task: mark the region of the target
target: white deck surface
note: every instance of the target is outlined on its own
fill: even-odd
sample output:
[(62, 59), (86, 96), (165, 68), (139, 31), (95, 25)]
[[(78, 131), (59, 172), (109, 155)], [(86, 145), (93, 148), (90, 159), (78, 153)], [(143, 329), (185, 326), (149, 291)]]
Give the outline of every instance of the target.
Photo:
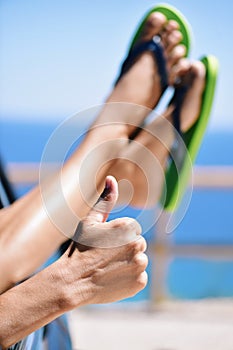
[(160, 304), (152, 311), (151, 306), (147, 311), (145, 306), (142, 310), (137, 308), (124, 306), (121, 304), (120, 308), (109, 307), (103, 308), (85, 308), (73, 311), (70, 316), (70, 324), (73, 337), (74, 349), (79, 350), (194, 350), (233, 350), (233, 300), (208, 300), (195, 302), (171, 301)]

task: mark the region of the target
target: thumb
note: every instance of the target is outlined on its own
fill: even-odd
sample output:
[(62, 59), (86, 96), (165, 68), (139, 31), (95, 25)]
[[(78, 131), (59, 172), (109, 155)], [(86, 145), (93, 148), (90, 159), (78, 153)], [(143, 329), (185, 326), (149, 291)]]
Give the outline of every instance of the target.
[(118, 198), (118, 185), (116, 179), (112, 176), (107, 176), (105, 180), (105, 187), (99, 198), (96, 203), (90, 211), (88, 215), (85, 220), (87, 222), (90, 224), (93, 223), (101, 223), (106, 221)]

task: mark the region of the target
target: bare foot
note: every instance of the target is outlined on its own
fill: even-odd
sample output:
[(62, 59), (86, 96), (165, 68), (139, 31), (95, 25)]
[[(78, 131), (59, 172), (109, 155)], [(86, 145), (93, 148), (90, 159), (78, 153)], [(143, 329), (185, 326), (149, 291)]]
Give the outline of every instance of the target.
[[(144, 52), (126, 74), (122, 76), (109, 98), (107, 102), (128, 102), (138, 104), (153, 109), (161, 96), (161, 78), (159, 74), (157, 65), (152, 52)], [(178, 28), (178, 23), (173, 20), (166, 22), (166, 19), (164, 15), (158, 12), (154, 12), (148, 17), (141, 35), (138, 40), (134, 45), (134, 47), (144, 42), (150, 41), (154, 36), (159, 35), (161, 39), (161, 44), (164, 50), (164, 54), (167, 64), (166, 64), (169, 78), (172, 69), (182, 57), (184, 57), (186, 50), (184, 46), (179, 44), (182, 39), (182, 35)]]
[[(150, 111), (149, 109), (153, 109), (158, 102), (162, 94), (161, 79), (155, 59), (152, 52), (147, 51), (139, 55), (132, 67), (120, 78), (120, 79), (111, 93), (106, 102), (110, 103), (115, 102), (122, 102), (115, 107), (106, 105), (103, 111), (95, 124), (117, 122), (125, 125), (129, 125), (134, 122), (136, 126), (140, 124)], [(155, 12), (150, 15), (145, 23), (141, 35), (135, 44), (135, 47), (141, 43), (150, 41), (155, 35), (160, 36), (161, 40), (160, 43), (163, 47), (165, 56), (169, 82), (171, 82), (171, 77), (172, 71), (179, 61), (185, 55), (186, 49), (180, 42), (182, 39), (182, 35), (179, 29), (178, 23), (173, 20), (167, 22), (166, 16), (158, 12)], [(126, 132), (128, 137), (132, 129), (128, 128)]]
[[(156, 61), (153, 53), (146, 51), (136, 58), (135, 62), (131, 67), (119, 80), (108, 98), (91, 131), (89, 131), (89, 136), (93, 135), (93, 143), (97, 150), (97, 145), (105, 140), (101, 151), (95, 159), (96, 163), (100, 164), (100, 158), (113, 160), (103, 165), (98, 172), (98, 178), (103, 178), (104, 174), (109, 173), (108, 169), (116, 162), (123, 149), (128, 149), (128, 141), (131, 134), (143, 121), (158, 102), (162, 94), (161, 79)], [(152, 40), (154, 36), (160, 36), (160, 43), (164, 50), (164, 54), (166, 61), (169, 83), (172, 83), (173, 72), (179, 61), (185, 56), (186, 48), (180, 44), (182, 39), (182, 35), (179, 29), (178, 23), (172, 20), (168, 22), (164, 15), (158, 12), (153, 12), (145, 22), (141, 35), (135, 43), (135, 47), (138, 45)], [(111, 138), (111, 143), (107, 142)], [(106, 154), (111, 154), (107, 158)], [(96, 127), (99, 127), (96, 133)]]
[[(181, 85), (187, 85), (188, 89), (182, 103), (181, 116), (180, 114), (181, 130), (182, 132), (186, 132), (197, 120), (200, 112), (201, 104), (201, 98), (204, 90), (205, 84), (205, 78), (206, 72), (205, 67), (203, 63), (199, 61), (191, 62), (186, 59), (181, 59), (177, 65), (173, 70), (173, 75), (171, 78), (174, 84), (175, 83), (175, 79), (179, 78)], [(175, 106), (171, 105), (165, 114), (166, 114), (169, 121), (172, 122), (171, 112)]]
[[(138, 134), (134, 142), (124, 149), (121, 156), (128, 160), (119, 159), (110, 172), (119, 180), (125, 179), (129, 181), (134, 190), (130, 203), (132, 205), (140, 207), (155, 205), (159, 200), (164, 180), (164, 171), (166, 167), (169, 152), (174, 141), (175, 134), (172, 125), (172, 113), (174, 106), (170, 105), (162, 117), (158, 118)], [(205, 86), (205, 67), (201, 62), (197, 61), (192, 63), (186, 59), (182, 59), (174, 68), (175, 74), (170, 78), (174, 80), (180, 77), (182, 81), (189, 84), (189, 88), (183, 100), (181, 110), (181, 131), (185, 132), (197, 121), (200, 111), (203, 91)], [(126, 198), (127, 191), (127, 184), (123, 182), (120, 186), (120, 196), (119, 203), (129, 202), (129, 198)]]

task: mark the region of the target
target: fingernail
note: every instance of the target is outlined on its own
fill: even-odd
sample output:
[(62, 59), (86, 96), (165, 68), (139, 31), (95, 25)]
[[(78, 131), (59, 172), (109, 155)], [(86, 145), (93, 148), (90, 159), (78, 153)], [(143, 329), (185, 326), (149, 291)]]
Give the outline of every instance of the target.
[(109, 195), (111, 191), (111, 187), (107, 184), (106, 184), (104, 189), (100, 196), (100, 198), (104, 199)]

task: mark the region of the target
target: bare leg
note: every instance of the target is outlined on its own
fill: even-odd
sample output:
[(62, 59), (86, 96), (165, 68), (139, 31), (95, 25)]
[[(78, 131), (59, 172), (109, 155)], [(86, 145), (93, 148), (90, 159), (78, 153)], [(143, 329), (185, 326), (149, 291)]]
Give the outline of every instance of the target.
[[(123, 149), (128, 147), (128, 138), (132, 131), (132, 126), (130, 125), (132, 121), (138, 126), (157, 103), (161, 95), (161, 83), (156, 63), (152, 54), (146, 51), (138, 59), (131, 68), (120, 80), (109, 96), (106, 102), (111, 103), (105, 106), (94, 124), (82, 146), (76, 152), (68, 165), (64, 167), (63, 177), (64, 191), (68, 202), (71, 208), (82, 217), (93, 203), (97, 197), (96, 186), (101, 191), (104, 179), (112, 163), (114, 163)], [(179, 60), (183, 58), (185, 53), (185, 47), (179, 44), (182, 36), (178, 29), (178, 25), (175, 21), (171, 21), (166, 24), (166, 18), (160, 13), (153, 13), (148, 19), (141, 37), (139, 38), (139, 42), (150, 40), (157, 34), (163, 32), (161, 43), (164, 47), (164, 53), (167, 58), (167, 65), (170, 82), (172, 82), (173, 72)], [(87, 203), (83, 203), (80, 207), (78, 198), (80, 194), (74, 191), (73, 187), (67, 187), (68, 179), (77, 177), (77, 166), (87, 154), (93, 154), (88, 163), (88, 172), (85, 173), (87, 187), (85, 187), (85, 194)], [(110, 157), (114, 158), (112, 162), (107, 163), (99, 172), (98, 170)], [(93, 174), (97, 174), (96, 185), (93, 181)], [(118, 123), (113, 126), (114, 121)], [(113, 105), (114, 102), (120, 102)], [(101, 124), (101, 128), (97, 127)], [(94, 151), (98, 149), (98, 153)]]
[[(109, 125), (89, 131), (83, 143), (66, 164), (62, 170), (62, 179), (60, 174), (47, 184), (47, 190), (52, 200), (50, 208), (44, 206), (39, 187), (36, 188), (9, 208), (0, 212), (0, 241), (2, 253), (0, 257), (1, 275), (1, 291), (32, 273), (67, 237), (72, 235), (79, 219), (85, 217), (89, 210), (98, 198), (96, 187), (102, 191), (105, 177), (108, 173), (111, 164), (96, 176), (98, 167), (103, 165), (110, 154), (116, 158), (128, 143), (128, 138), (131, 131), (129, 125), (133, 114), (131, 109), (126, 108), (121, 114), (114, 115), (112, 120), (107, 109), (102, 112), (94, 125), (96, 126), (113, 121), (116, 116), (119, 123), (116, 128)], [(125, 76), (121, 79), (108, 98), (106, 102), (126, 102), (133, 103), (150, 108), (155, 106), (161, 94), (160, 83), (156, 65), (151, 54), (146, 53), (141, 55)], [(153, 13), (145, 24), (145, 28), (142, 36), (139, 40), (149, 40), (162, 29), (164, 34), (162, 40), (167, 58), (169, 72), (184, 55), (185, 49), (179, 44), (181, 36), (176, 23), (172, 20), (165, 28), (165, 18), (160, 14)], [(86, 181), (87, 185), (86, 194), (87, 203), (83, 198), (78, 179), (78, 175), (88, 154), (92, 153), (102, 142), (110, 141), (113, 147), (105, 146), (88, 169)], [(62, 180), (62, 188), (67, 204), (77, 216), (76, 220), (70, 220), (69, 216), (64, 216), (65, 207), (60, 203), (57, 193), (60, 189)], [(52, 217), (63, 222), (65, 226), (64, 230), (59, 229)], [(146, 113), (139, 114), (135, 121), (139, 125)], [(120, 138), (122, 142), (118, 143)]]
[[(159, 201), (164, 180), (164, 171), (167, 163), (168, 155), (174, 140), (174, 130), (172, 126), (172, 112), (174, 107), (171, 104), (165, 112), (163, 116), (159, 117), (149, 125), (136, 137), (135, 142), (131, 143), (120, 155), (127, 160), (119, 159), (112, 168), (111, 172), (118, 180), (127, 179), (131, 184), (134, 189), (133, 197), (130, 201), (130, 204), (138, 207), (151, 206)], [(175, 74), (183, 78), (191, 78), (192, 82), (191, 86), (184, 99), (181, 111), (181, 129), (184, 133), (192, 126), (197, 119), (200, 111), (202, 94), (205, 84), (205, 66), (199, 61), (192, 63), (185, 59), (179, 61), (179, 64), (174, 68)], [(127, 196), (127, 183), (123, 182), (120, 185), (120, 204), (124, 203), (130, 199)]]

